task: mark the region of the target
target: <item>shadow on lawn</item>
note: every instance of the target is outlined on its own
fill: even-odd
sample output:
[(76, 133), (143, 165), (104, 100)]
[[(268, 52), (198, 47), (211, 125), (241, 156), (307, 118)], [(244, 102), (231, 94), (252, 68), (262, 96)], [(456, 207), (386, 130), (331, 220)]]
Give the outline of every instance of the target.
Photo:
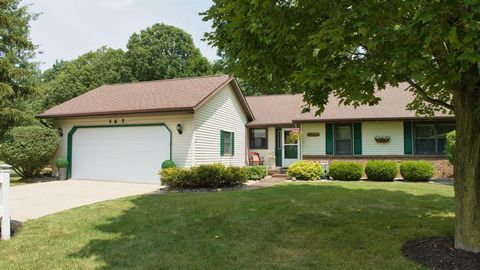
[(353, 189), (332, 185), (302, 185), (296, 184), (256, 190), (231, 192), (154, 195), (138, 197), (131, 200), (134, 206), (106, 223), (96, 226), (99, 231), (106, 233), (108, 239), (93, 239), (77, 253), (70, 255), (75, 258), (96, 258), (105, 264), (105, 269), (116, 268), (132, 268), (147, 269), (156, 267), (184, 269), (200, 268), (381, 268), (399, 269), (415, 266), (402, 257), (400, 249), (405, 241), (416, 238), (435, 235), (453, 234), (453, 214), (454, 206), (452, 197), (435, 194), (415, 195), (398, 190), (368, 189)]

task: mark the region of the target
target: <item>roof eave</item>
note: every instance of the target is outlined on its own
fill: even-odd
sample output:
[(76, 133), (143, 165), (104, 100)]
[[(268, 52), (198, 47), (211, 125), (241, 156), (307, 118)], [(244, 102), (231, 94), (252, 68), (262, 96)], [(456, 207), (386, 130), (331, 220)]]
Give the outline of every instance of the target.
[(435, 116), (433, 117), (381, 117), (359, 118), (341, 118), (319, 119), (300, 119), (292, 120), (293, 123), (303, 123), (324, 122), (336, 122), (359, 121), (382, 121), (405, 120), (451, 120), (456, 118), (453, 116)]
[(256, 128), (273, 127), (286, 127), (295, 126), (295, 123), (291, 122), (287, 122), (283, 123), (267, 123), (249, 124), (245, 125), (249, 128)]
[(42, 113), (36, 115), (36, 118), (43, 119), (50, 119), (71, 118), (75, 117), (96, 116), (119, 115), (145, 114), (152, 113), (193, 113), (194, 111), (193, 107), (178, 107), (174, 108), (150, 109), (137, 110), (123, 111), (116, 111), (94, 112), (81, 113), (63, 114), (48, 114)]

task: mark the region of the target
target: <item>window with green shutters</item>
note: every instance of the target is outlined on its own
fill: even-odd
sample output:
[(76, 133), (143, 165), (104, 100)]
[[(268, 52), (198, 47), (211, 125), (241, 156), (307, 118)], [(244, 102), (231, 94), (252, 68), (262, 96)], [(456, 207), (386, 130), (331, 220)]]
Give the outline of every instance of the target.
[(352, 155), (353, 153), (352, 127), (352, 124), (345, 124), (341, 123), (343, 124), (335, 124), (334, 127), (334, 153), (337, 155)]
[(420, 122), (404, 121), (404, 154), (444, 154), (447, 133), (455, 129), (455, 122)]
[(233, 156), (234, 154), (234, 133), (221, 130), (220, 133), (220, 152), (221, 156)]
[(329, 155), (362, 155), (362, 136), (361, 123), (326, 123), (326, 154)]

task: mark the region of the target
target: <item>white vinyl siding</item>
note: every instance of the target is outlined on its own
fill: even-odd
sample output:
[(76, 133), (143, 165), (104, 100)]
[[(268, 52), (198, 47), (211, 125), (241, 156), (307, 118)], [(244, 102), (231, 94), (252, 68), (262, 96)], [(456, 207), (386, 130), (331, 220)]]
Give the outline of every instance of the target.
[[(172, 159), (179, 167), (190, 167), (192, 163), (193, 137), (193, 131), (194, 127), (193, 120), (193, 114), (151, 114), (147, 115), (138, 115), (132, 116), (124, 115), (120, 115), (100, 117), (91, 117), (71, 118), (54, 121), (55, 128), (61, 127), (63, 131), (63, 135), (60, 146), (54, 159), (67, 156), (67, 142), (68, 134), (73, 126), (83, 126), (120, 125), (142, 124), (163, 123), (170, 129), (172, 136)], [(183, 127), (183, 132), (180, 136), (176, 130), (177, 123), (181, 123)], [(159, 170), (163, 161), (164, 160), (159, 160), (158, 163)], [(116, 119), (118, 124), (109, 123), (110, 120), (114, 121)], [(121, 123), (123, 118), (125, 123)]]
[[(247, 118), (244, 111), (233, 90), (229, 84), (223, 89), (219, 91), (197, 110), (194, 117), (195, 125), (195, 165), (219, 162), (226, 165), (239, 166), (245, 165), (246, 136), (246, 130), (245, 126), (247, 122)], [(234, 148), (234, 156), (221, 156), (220, 149), (220, 130), (234, 133), (235, 139)]]
[[(302, 125), (302, 129), (303, 137), (301, 142), (302, 148), (302, 155), (326, 155), (326, 150), (325, 123), (306, 123)], [(310, 137), (306, 134), (310, 132), (318, 132), (320, 135), (317, 137)]]
[[(368, 121), (366, 122), (362, 122), (362, 143), (363, 155), (404, 155), (404, 146), (403, 123), (402, 121)], [(376, 142), (375, 140), (375, 136), (390, 136), (390, 141), (386, 143)]]

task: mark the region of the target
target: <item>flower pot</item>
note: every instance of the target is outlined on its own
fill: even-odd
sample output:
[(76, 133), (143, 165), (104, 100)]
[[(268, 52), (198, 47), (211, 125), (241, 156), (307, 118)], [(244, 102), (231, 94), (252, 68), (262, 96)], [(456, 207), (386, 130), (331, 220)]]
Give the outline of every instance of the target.
[(67, 178), (67, 168), (58, 168), (58, 179), (61, 180), (66, 180)]

